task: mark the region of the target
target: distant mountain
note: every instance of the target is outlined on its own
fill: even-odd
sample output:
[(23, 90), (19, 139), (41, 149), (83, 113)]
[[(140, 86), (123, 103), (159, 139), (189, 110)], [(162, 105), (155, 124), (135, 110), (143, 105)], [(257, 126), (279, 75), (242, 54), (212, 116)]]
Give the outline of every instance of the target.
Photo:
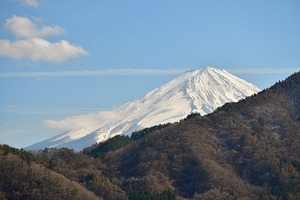
[[(103, 141), (116, 135), (129, 135), (134, 131), (160, 124), (179, 121), (191, 113), (196, 112), (202, 115), (210, 113), (227, 102), (236, 102), (246, 97), (254, 94), (260, 91), (260, 89), (249, 83), (223, 70), (210, 67), (203, 68), (205, 69), (189, 71), (160, 87), (153, 90), (142, 97), (129, 102), (110, 112), (106, 112), (94, 113), (85, 117), (92, 118), (87, 125), (79, 128), (75, 128), (68, 132), (35, 144), (28, 147), (27, 149), (42, 149), (46, 147), (65, 147), (74, 149), (78, 151), (95, 143)], [(74, 127), (78, 122), (78, 118), (74, 122)]]
[[(116, 144), (124, 144), (126, 137), (115, 137), (104, 142), (85, 149), (83, 153), (97, 157), (108, 167), (106, 173), (116, 177), (131, 187), (129, 191), (137, 191), (160, 192), (167, 190), (173, 191), (177, 195), (184, 198), (197, 200), (208, 199), (300, 199), (300, 193), (300, 72), (291, 76), (283, 82), (277, 83), (270, 88), (236, 103), (228, 103), (218, 109), (211, 114), (204, 116), (194, 114), (181, 121), (148, 133), (136, 140), (124, 147), (115, 151)], [(113, 151), (103, 154), (103, 148), (111, 143), (110, 147)]]

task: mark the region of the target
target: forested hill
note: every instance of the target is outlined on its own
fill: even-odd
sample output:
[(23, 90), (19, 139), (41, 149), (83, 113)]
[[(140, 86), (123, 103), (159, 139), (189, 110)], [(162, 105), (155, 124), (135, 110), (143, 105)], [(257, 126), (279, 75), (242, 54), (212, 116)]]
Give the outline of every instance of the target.
[(0, 145), (0, 199), (152, 199), (296, 199), (300, 199), (300, 73), (295, 73), (284, 81), (277, 83), (270, 88), (236, 103), (228, 103), (211, 114), (204, 116), (194, 113), (178, 123), (155, 126), (133, 133), (131, 139), (127, 136), (118, 136), (100, 144), (96, 144), (79, 153), (69, 149), (46, 149), (34, 152), (15, 149), (6, 145)]
[(120, 178), (125, 177), (136, 188), (146, 190), (162, 191), (166, 187), (182, 197), (201, 199), (206, 197), (219, 198), (238, 198), (243, 197), (253, 199), (269, 198), (273, 197), (287, 199), (296, 199), (300, 197), (300, 86), (300, 73), (295, 73), (283, 82), (276, 84), (269, 89), (263, 91), (256, 95), (236, 103), (229, 103), (207, 116), (193, 115), (187, 119), (150, 134), (120, 150), (107, 154), (104, 160), (105, 165), (110, 166), (109, 171)]
[(49, 169), (40, 163), (41, 162), (40, 158), (29, 152), (13, 148), (6, 145), (0, 145), (0, 200), (10, 199), (14, 200), (16, 199), (29, 200), (33, 199), (54, 200), (75, 199), (79, 200), (86, 199), (91, 200), (104, 199), (100, 196), (97, 196), (82, 185), (75, 181), (69, 179), (61, 174)]

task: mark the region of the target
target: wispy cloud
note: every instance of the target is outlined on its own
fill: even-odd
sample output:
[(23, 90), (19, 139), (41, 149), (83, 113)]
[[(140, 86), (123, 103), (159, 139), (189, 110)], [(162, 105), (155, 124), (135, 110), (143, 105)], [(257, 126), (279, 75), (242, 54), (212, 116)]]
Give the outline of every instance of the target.
[(97, 111), (104, 111), (109, 110), (109, 108), (91, 107), (80, 107), (60, 108), (19, 108), (15, 105), (6, 105), (4, 108), (0, 109), (0, 114), (9, 114), (7, 113), (22, 115), (41, 115), (49, 116), (53, 115), (58, 116), (75, 115), (79, 115), (85, 113), (91, 113)]
[(38, 0), (20, 0), (22, 4), (27, 6), (38, 7), (39, 5), (39, 4)]
[(57, 77), (78, 76), (116, 76), (137, 75), (166, 75), (179, 74), (184, 72), (188, 69), (105, 69), (101, 70), (90, 70), (68, 71), (46, 72), (12, 72), (0, 73), (0, 78), (11, 77)]
[[(191, 69), (184, 68), (186, 69), (180, 68), (173, 68), (171, 69), (113, 69), (91, 70), (65, 71), (45, 72), (8, 72), (0, 73), (0, 78), (27, 77), (64, 77), (85, 76), (116, 76), (139, 75), (173, 75), (180, 74)], [(278, 69), (270, 68), (250, 69), (228, 69), (229, 72), (235, 74), (281, 74), (285, 73), (290, 74), (296, 72), (300, 70), (300, 68), (282, 68)]]
[(65, 118), (61, 120), (45, 120), (44, 123), (47, 127), (52, 128), (66, 130), (74, 130), (91, 126), (98, 126), (106, 123), (111, 121), (109, 120), (114, 120), (119, 119), (120, 116), (116, 113), (112, 111), (108, 111), (104, 112), (98, 112), (81, 115), (77, 115)]
[(229, 72), (235, 74), (290, 74), (296, 72), (298, 72), (300, 70), (300, 66), (299, 68), (248, 68), (232, 69), (228, 69)]

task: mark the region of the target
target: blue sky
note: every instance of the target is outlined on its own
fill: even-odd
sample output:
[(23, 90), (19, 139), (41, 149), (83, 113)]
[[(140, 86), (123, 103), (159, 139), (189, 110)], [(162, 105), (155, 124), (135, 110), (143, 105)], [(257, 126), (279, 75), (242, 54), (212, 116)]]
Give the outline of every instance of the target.
[(177, 76), (183, 71), (208, 66), (225, 69), (261, 88), (266, 88), (296, 71), (300, 70), (300, 0), (253, 0), (249, 1), (231, 0), (188, 0), (116, 1), (91, 0), (87, 2), (60, 0), (0, 0), (0, 89), (1, 93), (0, 110), (0, 143), (6, 143), (16, 147), (24, 147), (63, 132), (46, 126), (44, 120), (61, 119), (69, 116), (110, 109), (140, 96)]

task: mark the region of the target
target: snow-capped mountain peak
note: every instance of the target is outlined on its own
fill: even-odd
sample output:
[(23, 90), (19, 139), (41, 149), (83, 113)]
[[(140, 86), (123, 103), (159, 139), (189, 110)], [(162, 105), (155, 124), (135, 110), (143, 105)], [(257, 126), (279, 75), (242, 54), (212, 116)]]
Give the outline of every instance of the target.
[[(138, 98), (123, 105), (109, 112), (100, 112), (82, 116), (78, 116), (59, 121), (51, 121), (57, 125), (68, 122), (72, 124), (72, 120), (76, 124), (76, 128), (70, 128), (69, 132), (54, 137), (28, 147), (28, 149), (39, 149), (47, 147), (65, 147), (72, 148), (76, 150), (80, 150), (97, 142), (101, 142), (113, 136), (122, 134), (129, 135), (134, 131), (155, 125), (178, 121), (184, 118), (189, 114), (193, 112), (197, 112), (203, 115), (210, 113), (227, 102), (235, 102), (260, 91), (260, 89), (253, 85), (229, 73), (225, 70), (218, 69), (211, 67), (207, 67), (202, 69), (189, 71), (167, 83), (151, 91), (142, 97)], [(87, 122), (80, 126), (83, 117)]]

